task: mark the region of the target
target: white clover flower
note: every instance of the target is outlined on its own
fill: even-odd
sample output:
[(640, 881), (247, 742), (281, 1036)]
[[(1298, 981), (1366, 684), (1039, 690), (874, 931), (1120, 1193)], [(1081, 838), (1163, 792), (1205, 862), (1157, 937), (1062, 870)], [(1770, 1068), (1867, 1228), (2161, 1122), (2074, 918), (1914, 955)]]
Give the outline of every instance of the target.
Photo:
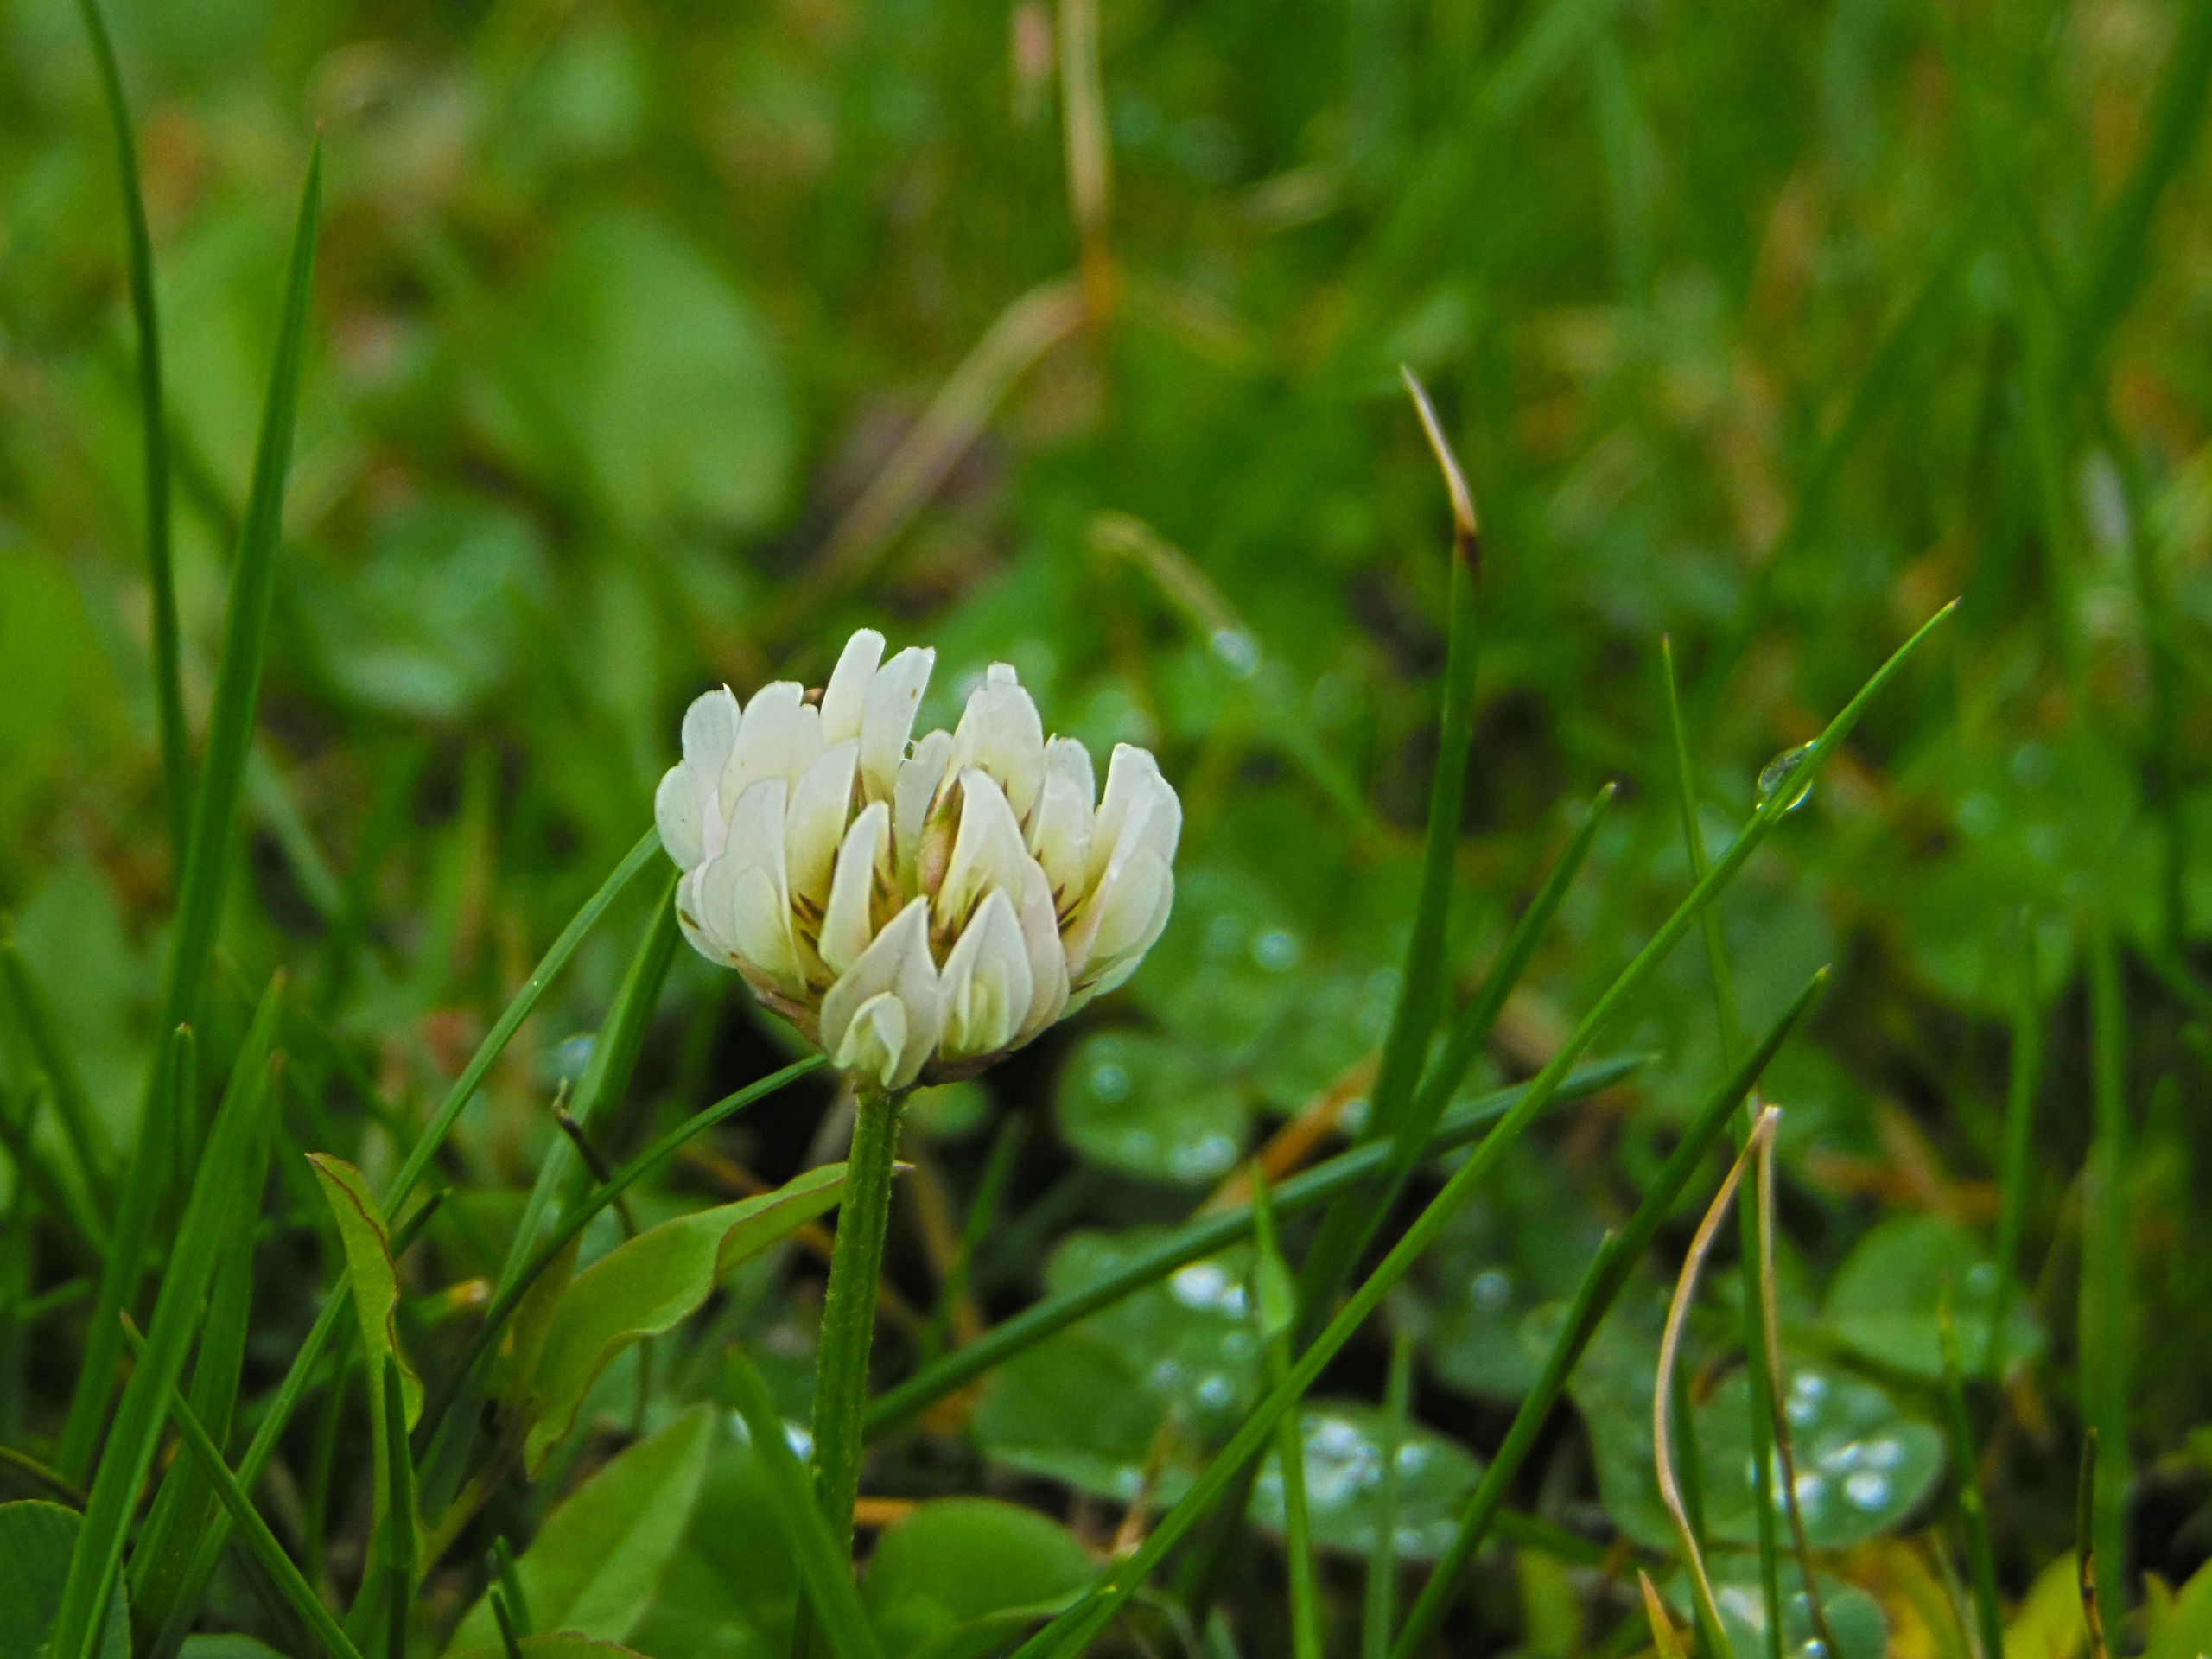
[(1117, 745), (1100, 796), (1088, 752), (1074, 739), (1046, 736), (1037, 708), (1009, 665), (993, 665), (954, 728), (908, 741), (935, 652), (910, 647), (883, 661), (883, 636), (861, 629), (849, 642), (817, 702), (793, 682), (767, 684), (743, 708), (726, 687), (699, 696), (683, 721), (683, 761), (663, 778), (655, 804), (661, 840), (683, 873), (675, 900), (683, 934), (704, 957), (739, 970), (760, 1000), (818, 1041), (832, 1064), (867, 1088), (890, 1090), (969, 1075), (1130, 975), (1164, 928), (1173, 895), (1172, 865), (1182, 822), (1179, 800), (1147, 750)]

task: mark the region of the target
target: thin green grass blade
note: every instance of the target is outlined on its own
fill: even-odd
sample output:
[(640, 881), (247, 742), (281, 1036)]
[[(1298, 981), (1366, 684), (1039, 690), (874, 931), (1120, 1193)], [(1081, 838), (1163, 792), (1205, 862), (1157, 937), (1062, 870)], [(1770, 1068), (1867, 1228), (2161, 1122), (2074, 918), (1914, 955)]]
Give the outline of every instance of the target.
[(1986, 1509), (1978, 1473), (1979, 1462), (1964, 1395), (1954, 1321), (1948, 1297), (1940, 1309), (1940, 1332), (1944, 1367), (1946, 1425), (1951, 1437), (1953, 1460), (1957, 1471), (1957, 1504), (1967, 1557), (1979, 1659), (2004, 1659), (2003, 1621)]
[(386, 1453), (386, 1508), (376, 1520), (383, 1559), (387, 1626), (386, 1659), (405, 1659), (410, 1611), (414, 1604), (417, 1554), (413, 1475), (408, 1452), (408, 1429), (397, 1365), (387, 1360), (383, 1363), (378, 1394), (383, 1416), (382, 1443)]
[(1363, 1606), (1361, 1659), (1385, 1659), (1395, 1620), (1398, 1566), (1396, 1538), (1401, 1498), (1400, 1448), (1405, 1441), (1410, 1419), (1414, 1341), (1409, 1330), (1395, 1331), (1385, 1393), (1385, 1409), (1389, 1425), (1378, 1499), (1376, 1537), (1367, 1561)]
[[(1789, 808), (1789, 791), (1778, 791), (1760, 804), (1734, 842), (1597, 1001), (1522, 1096), (1414, 1222), (1304, 1353), (1281, 1387), (1269, 1392), (1134, 1555), (1111, 1567), (1094, 1592), (1023, 1644), (1020, 1659), (1077, 1650), (1118, 1611), (1163, 1559), (1215, 1503), (1272, 1434), (1274, 1420), (1299, 1397), (1470, 1198), (1535, 1115), (1548, 1103), (1599, 1031), (1640, 988), (1769, 835)], [(1809, 784), (1874, 700), (1956, 607), (1954, 600), (1923, 624), (1873, 675), (1808, 749), (1795, 776)]]
[[(130, 1605), (134, 1632), (142, 1648), (166, 1624), (218, 1500), (197, 1464), (188, 1459), (174, 1462), (164, 1475), (155, 1504), (133, 1549), (130, 1565)], [(251, 1313), (253, 1236), (258, 1217), (243, 1209), (230, 1220), (232, 1234), (215, 1276), (196, 1353), (188, 1400), (196, 1416), (213, 1435), (228, 1439), (238, 1391)], [(283, 1109), (281, 1095), (267, 1108), (268, 1121), (276, 1122)], [(283, 1072), (272, 1074), (271, 1089), (281, 1089)], [(264, 1164), (267, 1153), (257, 1148), (252, 1161)]]
[(1535, 1384), (1527, 1394), (1461, 1515), (1452, 1541), (1432, 1570), (1391, 1652), (1402, 1657), (1427, 1652), (1453, 1599), (1464, 1586), (1466, 1569), (1497, 1515), (1507, 1490), (1533, 1446), (1588, 1343), (1716, 1141), (1729, 1126), (1739, 1104), (1820, 991), (1827, 978), (1825, 970), (1815, 976), (1726, 1081), (1707, 1097), (1622, 1230), (1611, 1236), (1594, 1255)]
[(171, 544), (169, 463), (160, 333), (152, 249), (137, 157), (133, 125), (118, 61), (98, 0), (79, 0), (79, 10), (94, 57), (117, 147), (130, 298), (137, 344), (137, 365), (143, 445), (146, 556), (150, 593), (154, 691), (173, 871), (183, 869), (188, 846), (193, 793), (181, 689), (179, 631)]
[[(1763, 1343), (1752, 1339), (1745, 1344), (1758, 1553), (1768, 1659), (1783, 1659), (1783, 1633), (1780, 1544), (1774, 1511), (1774, 1383)], [(1673, 657), (1671, 639), (1662, 636), (1661, 655), (1663, 686), (1685, 849), (1694, 880), (1703, 876), (1708, 865), (1699, 816), (1694, 778)], [(1738, 1001), (1716, 910), (1709, 907), (1700, 920), (1724, 1063), (1742, 1050), (1743, 1034)], [(1751, 1205), (1738, 1206), (1745, 1309), (1761, 1306), (1760, 1265), (1756, 1212)], [(1685, 1474), (1694, 1482), (1700, 1462), (1687, 1439), (1694, 1433), (1694, 1416), (1686, 1410), (1676, 1414), (1686, 1438)], [(1736, 1140), (1739, 1150), (1749, 1141), (1751, 1103), (1747, 1101), (1738, 1115)], [(1704, 1548), (1702, 1502), (1690, 1504), (1700, 1549)], [(1785, 775), (1777, 788), (1795, 797), (1795, 779)]]
[[(172, 1386), (167, 1392), (165, 1408), (178, 1429), (182, 1449), (194, 1461), (243, 1535), (252, 1557), (291, 1610), (296, 1613), (333, 1659), (363, 1659), (257, 1511), (242, 1483), (228, 1468), (219, 1446), (184, 1396)], [(149, 1342), (131, 1330), (129, 1339), (143, 1357), (149, 1351)]]
[(81, 1258), (89, 1263), (103, 1262), (108, 1251), (106, 1230), (79, 1185), (67, 1179), (34, 1139), (40, 1103), (52, 1091), (35, 1085), (23, 1094), (21, 1112), (0, 1100), (0, 1144), (12, 1159), (22, 1179), (17, 1192), (33, 1192), (51, 1214), (69, 1230)]
[(79, 1381), (60, 1441), (58, 1457), (61, 1467), (80, 1482), (89, 1475), (111, 1385), (93, 1377), (112, 1378), (121, 1350), (120, 1315), (136, 1302), (143, 1280), (155, 1216), (176, 1180), (177, 1127), (200, 1110), (190, 1027), (179, 1025), (167, 1045), (153, 1083), (144, 1094), (110, 1248), (103, 1262)]
[[(1478, 530), (1471, 493), (1426, 392), (1409, 370), (1401, 373), (1446, 481), (1452, 510), (1452, 555), (1449, 563), (1447, 654), (1436, 759), (1430, 788), (1421, 884), (1398, 995), (1370, 1097), (1363, 1139), (1382, 1139), (1395, 1135), (1408, 1115), (1449, 984), (1446, 948), (1472, 728), (1478, 632), (1475, 580), (1479, 557)], [(1308, 1249), (1301, 1275), (1300, 1299), (1309, 1323), (1333, 1299), (1370, 1232), (1371, 1209), (1363, 1198), (1345, 1198), (1331, 1206)]]
[[(580, 1129), (588, 1134), (599, 1129), (601, 1118), (626, 1093), (680, 938), (673, 902), (676, 877), (671, 873), (600, 1032), (569, 1109)], [(578, 1168), (575, 1150), (565, 1138), (555, 1141), (543, 1160), (495, 1288), (505, 1290), (525, 1263), (547, 1214), (567, 1188), (578, 1185), (589, 1173)]]
[(108, 1143), (88, 1092), (56, 1029), (52, 1012), (14, 938), (0, 938), (0, 979), (32, 1061), (48, 1080), (60, 1122), (85, 1191), (96, 1207), (104, 1206), (112, 1197), (113, 1149)]
[(167, 1399), (180, 1376), (200, 1326), (204, 1300), (236, 1212), (259, 1213), (263, 1167), (251, 1154), (267, 1145), (265, 1125), (273, 1040), (283, 990), (281, 973), (263, 998), (239, 1055), (175, 1236), (149, 1328), (147, 1351), (125, 1388), (94, 1479), (55, 1619), (50, 1659), (92, 1659), (99, 1635), (97, 1624), (120, 1573), (130, 1523), (168, 1414)]
[(248, 756), (251, 749), (282, 539), (282, 513), (291, 456), (309, 307), (321, 198), (321, 159), (319, 141), (310, 155), (294, 232), (276, 346), (263, 411), (247, 508), (232, 568), (206, 744), (163, 984), (163, 1005), (168, 1023), (189, 1023), (196, 1015), (208, 974), (237, 830)]
[(2088, 944), (2094, 1127), (2085, 1207), (2079, 1318), (2083, 1411), (2100, 1444), (2092, 1511), (2101, 1615), (2107, 1630), (2119, 1630), (2126, 1610), (2126, 1513), (2131, 1462), (2127, 1440), (2130, 1366), (2128, 1333), (2132, 1328), (2127, 1186), (2130, 1138), (2126, 1096), (2126, 1024), (2117, 949), (2109, 924), (2101, 918), (2092, 924)]
[[(872, 1402), (865, 1427), (871, 1437), (887, 1432), (1058, 1332), (1163, 1279), (1178, 1268), (1246, 1238), (1254, 1228), (1253, 1211), (1247, 1205), (1194, 1220), (1100, 1280), (1072, 1291), (1056, 1294), (1000, 1322), (970, 1343), (928, 1364)], [(1300, 1212), (1376, 1179), (1389, 1162), (1390, 1148), (1371, 1142), (1302, 1171), (1274, 1189), (1274, 1202), (1279, 1217)], [(1441, 1152), (1470, 1143), (1489, 1130), (1524, 1096), (1524, 1085), (1495, 1091), (1449, 1113), (1426, 1144), (1428, 1153)], [(1629, 1076), (1638, 1062), (1616, 1061), (1580, 1069), (1561, 1085), (1557, 1098), (1562, 1102), (1584, 1098)]]
[(1994, 1256), (1997, 1278), (1990, 1306), (1988, 1333), (1977, 1369), (1984, 1380), (1995, 1381), (2004, 1362), (2001, 1336), (2009, 1318), (2024, 1235), (2036, 1097), (2040, 1086), (2043, 1053), (2036, 931), (2032, 917), (2022, 915), (2012, 953), (2016, 969), (2012, 1012), (2007, 1101), (1999, 1174), (2000, 1205)]
[(753, 1448), (775, 1498), (775, 1512), (782, 1518), (814, 1617), (814, 1624), (839, 1659), (880, 1659), (881, 1650), (861, 1605), (849, 1564), (816, 1501), (811, 1479), (790, 1446), (783, 1421), (758, 1374), (741, 1350), (729, 1351), (728, 1375)]
[[(1311, 1535), (1301, 1426), (1296, 1409), (1285, 1413), (1277, 1427), (1275, 1451), (1281, 1471), (1284, 1501), (1286, 1554), (1294, 1659), (1322, 1659), (1322, 1624)], [(1264, 1375), (1268, 1386), (1280, 1384), (1290, 1369), (1289, 1339), (1296, 1320), (1295, 1290), (1279, 1245), (1268, 1185), (1263, 1169), (1255, 1160), (1251, 1168), (1255, 1257), (1252, 1307), (1265, 1362)]]

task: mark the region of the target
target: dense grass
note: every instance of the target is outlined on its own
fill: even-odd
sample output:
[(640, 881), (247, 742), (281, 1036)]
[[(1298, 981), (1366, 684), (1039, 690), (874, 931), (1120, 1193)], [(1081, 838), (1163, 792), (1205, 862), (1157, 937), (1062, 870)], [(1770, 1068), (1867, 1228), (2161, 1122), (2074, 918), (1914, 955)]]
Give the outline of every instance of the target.
[[(0, 1), (0, 1625), (50, 1631), (57, 1656), (245, 1652), (562, 1655), (565, 1630), (652, 1656), (861, 1654), (1626, 1652), (2076, 1652), (2194, 1653), (2212, 1640), (2212, 666), (2209, 8), (2147, 0), (1667, 11), (1581, 0), (1503, 5), (848, 7), (158, 7)], [(804, 1046), (677, 939), (651, 796), (697, 689), (823, 677), (860, 625), (940, 649), (924, 723), (946, 724), (987, 662), (1012, 660), (1058, 730), (1154, 747), (1187, 810), (1171, 928), (1133, 982), (989, 1073), (906, 1104), (870, 1376), (838, 1374), (829, 1461), (861, 1458), (857, 1580), (809, 1489), (804, 1436), (850, 1105)], [(1750, 1105), (1780, 1108), (1772, 1191), (1745, 1177), (1662, 1368), (1660, 1324)], [(1670, 1445), (1654, 1446), (1652, 1389), (1673, 1374)]]

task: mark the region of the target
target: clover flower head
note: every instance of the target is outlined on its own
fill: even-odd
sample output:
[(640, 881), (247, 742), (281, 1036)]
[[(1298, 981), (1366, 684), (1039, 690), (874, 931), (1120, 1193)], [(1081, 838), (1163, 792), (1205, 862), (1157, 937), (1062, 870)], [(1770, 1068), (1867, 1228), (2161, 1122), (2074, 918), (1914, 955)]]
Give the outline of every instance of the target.
[(683, 717), (681, 762), (663, 777), (655, 804), (661, 841), (683, 872), (675, 902), (683, 933), (704, 957), (738, 970), (759, 998), (819, 1042), (832, 1064), (867, 1089), (891, 1090), (971, 1075), (1130, 975), (1164, 928), (1172, 903), (1181, 804), (1147, 750), (1117, 745), (1101, 794), (1088, 752), (1074, 739), (1046, 736), (1037, 708), (1009, 665), (992, 665), (953, 729), (909, 739), (935, 653), (909, 647), (884, 660), (884, 637), (864, 629), (852, 635), (819, 696), (789, 681), (763, 686), (744, 707), (725, 686), (697, 697)]

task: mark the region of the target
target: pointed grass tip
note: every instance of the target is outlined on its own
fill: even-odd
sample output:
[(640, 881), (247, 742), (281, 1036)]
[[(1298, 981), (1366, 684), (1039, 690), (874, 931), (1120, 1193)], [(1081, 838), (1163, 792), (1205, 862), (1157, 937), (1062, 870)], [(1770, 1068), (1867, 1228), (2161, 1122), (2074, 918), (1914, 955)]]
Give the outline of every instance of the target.
[(1454, 553), (1472, 575), (1479, 573), (1480, 540), (1478, 522), (1474, 502), (1463, 470), (1446, 437), (1424, 386), (1408, 365), (1401, 365), (1400, 372), (1446, 483), (1452, 509)]

